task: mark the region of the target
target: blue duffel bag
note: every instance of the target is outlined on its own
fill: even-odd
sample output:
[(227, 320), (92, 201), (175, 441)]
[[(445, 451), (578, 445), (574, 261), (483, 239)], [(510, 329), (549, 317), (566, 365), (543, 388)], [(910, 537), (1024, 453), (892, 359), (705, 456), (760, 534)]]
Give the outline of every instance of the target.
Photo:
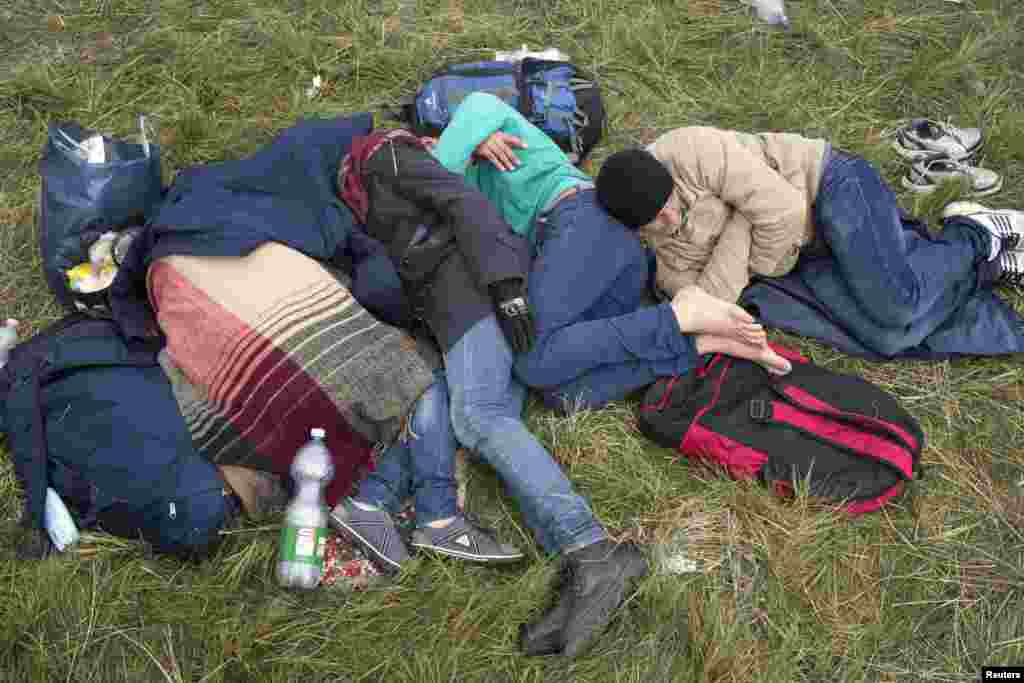
[(219, 542), (219, 530), (239, 512), (217, 468), (196, 450), (167, 378), (157, 361), (158, 345), (125, 341), (112, 321), (73, 313), (13, 349), (8, 363), (0, 371), (0, 433), (7, 433), (7, 445), (26, 501), (22, 522), (28, 529), (32, 547), (21, 551), (31, 557), (45, 556), (52, 549), (44, 529), (46, 488), (52, 486), (70, 510), (80, 528), (96, 527), (113, 534), (147, 540), (156, 551), (186, 556), (204, 555)]

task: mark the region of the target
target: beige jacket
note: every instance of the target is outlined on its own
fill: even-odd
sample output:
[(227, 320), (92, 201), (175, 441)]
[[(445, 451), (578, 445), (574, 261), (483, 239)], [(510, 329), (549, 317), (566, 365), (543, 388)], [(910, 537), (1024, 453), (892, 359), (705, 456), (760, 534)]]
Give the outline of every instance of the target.
[(686, 285), (695, 284), (714, 296), (733, 303), (754, 273), (767, 276), (783, 276), (794, 267), (801, 248), (814, 242), (813, 206), (828, 145), (825, 141), (784, 133), (752, 134), (706, 127), (683, 127), (664, 134), (647, 149), (667, 166), (676, 181), (672, 201), (678, 202), (684, 216), (681, 226), (646, 225), (639, 232), (657, 253), (657, 286), (671, 296)]

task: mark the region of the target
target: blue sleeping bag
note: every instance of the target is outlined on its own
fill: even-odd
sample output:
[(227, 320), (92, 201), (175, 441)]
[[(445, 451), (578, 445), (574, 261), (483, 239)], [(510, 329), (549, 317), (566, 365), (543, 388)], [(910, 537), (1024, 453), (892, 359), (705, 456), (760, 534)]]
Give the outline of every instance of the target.
[(1024, 352), (1024, 320), (991, 289), (978, 289), (949, 319), (926, 335), (916, 334), (913, 328), (898, 330), (878, 328), (872, 338), (860, 338), (832, 312), (837, 306), (849, 310), (856, 305), (841, 279), (840, 271), (831, 257), (800, 262), (794, 271), (782, 278), (756, 278), (744, 291), (739, 301), (740, 305), (755, 312), (763, 325), (818, 340), (846, 353), (875, 360), (900, 359), (936, 360), (968, 355), (1004, 355)]

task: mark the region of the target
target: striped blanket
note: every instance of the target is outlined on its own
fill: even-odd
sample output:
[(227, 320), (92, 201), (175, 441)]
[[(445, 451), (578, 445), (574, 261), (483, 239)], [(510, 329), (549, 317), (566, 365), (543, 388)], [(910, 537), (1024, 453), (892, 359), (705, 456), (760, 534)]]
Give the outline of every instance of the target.
[(195, 444), (210, 460), (222, 464), (240, 464), (286, 474), (295, 452), (308, 440), (310, 428), (324, 427), (335, 464), (335, 477), (327, 492), (330, 504), (347, 493), (370, 462), (373, 443), (388, 443), (396, 437), (412, 405), (431, 382), (440, 360), (436, 353), (404, 332), (375, 320), (356, 302), (342, 282), (315, 261), (283, 245), (267, 243), (244, 258), (172, 256), (157, 260), (148, 271), (148, 292), (160, 326), (168, 340), (164, 362)]

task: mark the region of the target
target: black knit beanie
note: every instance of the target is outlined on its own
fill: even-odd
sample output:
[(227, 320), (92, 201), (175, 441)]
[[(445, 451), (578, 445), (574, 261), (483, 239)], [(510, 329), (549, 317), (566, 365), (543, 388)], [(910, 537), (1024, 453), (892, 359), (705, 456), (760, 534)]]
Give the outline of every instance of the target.
[(603, 163), (596, 181), (598, 199), (607, 212), (628, 227), (637, 228), (651, 222), (666, 204), (673, 190), (674, 182), (670, 173), (658, 159), (643, 148), (632, 148), (615, 153)]

